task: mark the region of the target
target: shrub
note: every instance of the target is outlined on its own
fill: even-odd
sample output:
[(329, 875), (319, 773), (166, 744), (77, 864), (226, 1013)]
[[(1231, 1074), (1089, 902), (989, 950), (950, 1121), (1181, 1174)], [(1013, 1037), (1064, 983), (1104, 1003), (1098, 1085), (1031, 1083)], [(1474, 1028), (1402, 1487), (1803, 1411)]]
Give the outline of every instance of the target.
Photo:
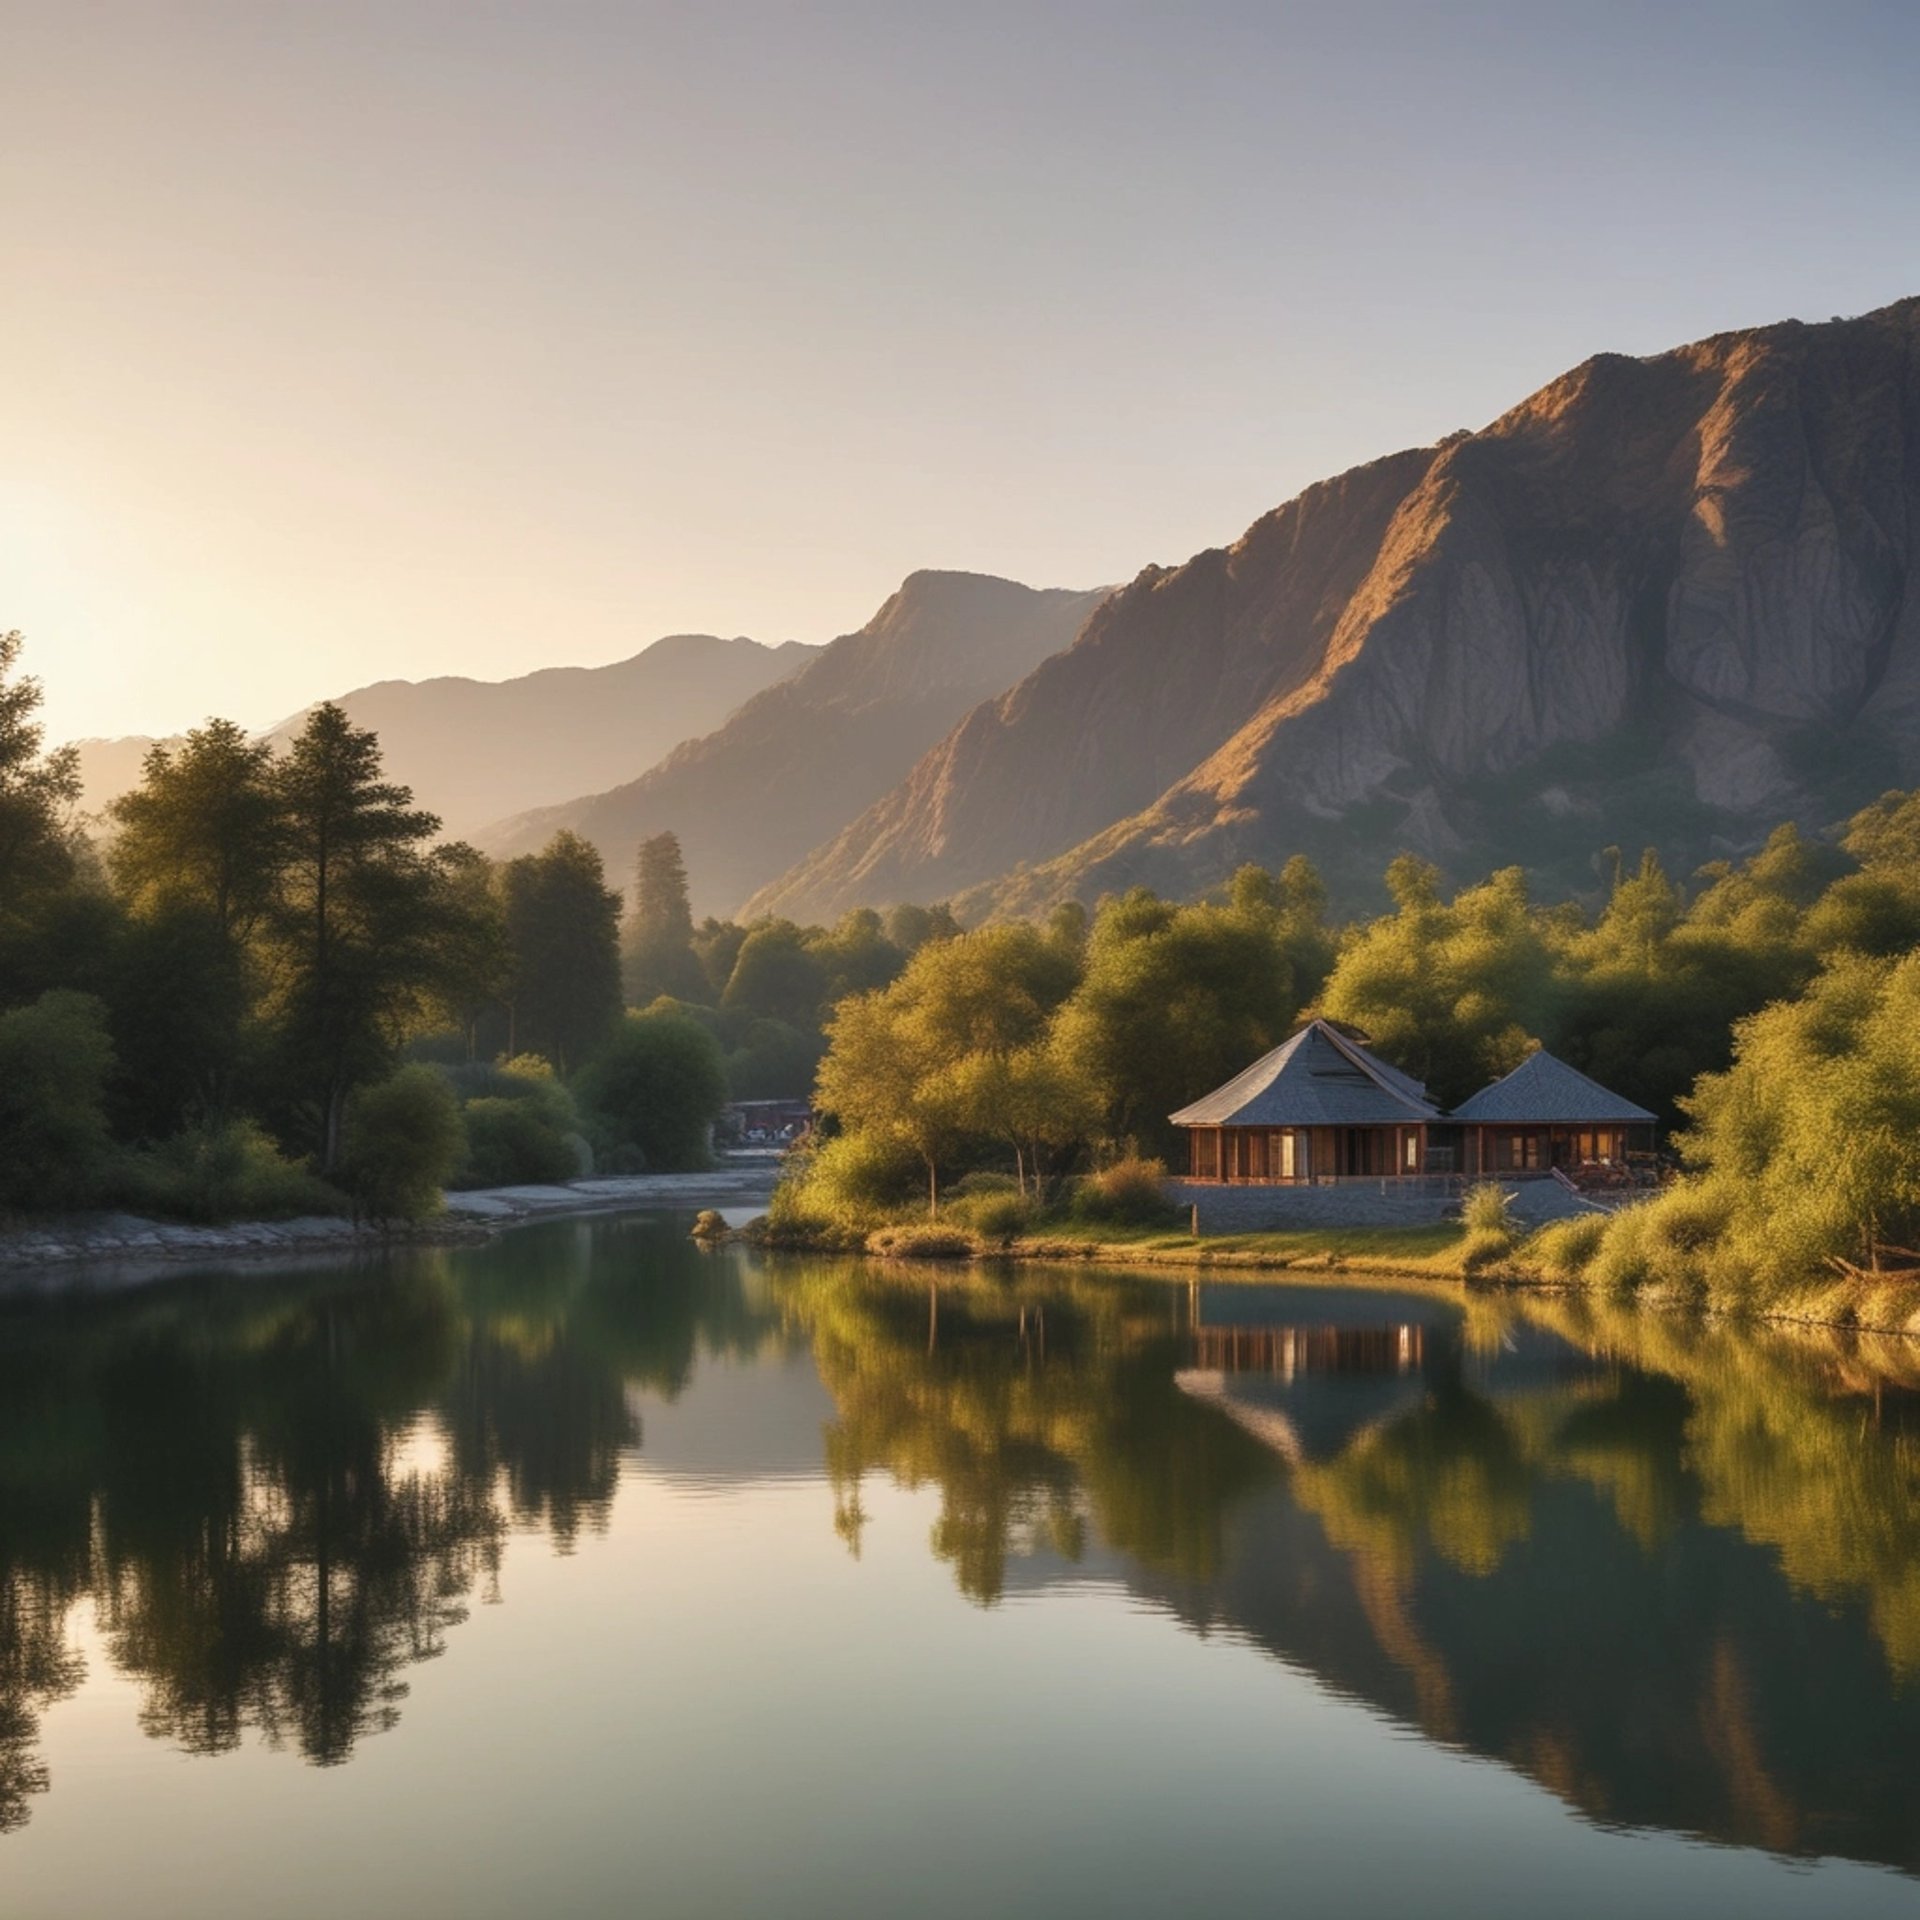
[[(1681, 1180), (1651, 1199), (1623, 1210), (1612, 1218), (1587, 1271), (1592, 1283), (1612, 1293), (1630, 1293), (1654, 1287), (1681, 1296), (1697, 1296), (1707, 1285), (1709, 1263), (1715, 1259), (1732, 1210), (1729, 1197), (1708, 1180)], [(1728, 1274), (1729, 1292), (1743, 1291), (1743, 1275)]]
[(1033, 1216), (1030, 1204), (1016, 1192), (991, 1192), (964, 1198), (948, 1208), (948, 1212), (973, 1231), (981, 1240), (1003, 1246), (1028, 1230)]
[(339, 1214), (348, 1210), (344, 1194), (303, 1167), (286, 1159), (256, 1121), (242, 1120), (186, 1128), (135, 1162), (130, 1197), (136, 1206), (167, 1216), (203, 1223)]
[(91, 995), (58, 989), (0, 1016), (0, 1207), (47, 1209), (86, 1205), (98, 1199), (112, 1175), (114, 1165), (105, 1108), (105, 1085), (115, 1062), (103, 1005)]
[(582, 1170), (574, 1136), (557, 1130), (533, 1100), (488, 1097), (469, 1101), (461, 1112), (466, 1127), (467, 1154), (459, 1175), (459, 1185), (477, 1187), (559, 1183), (577, 1177)]
[(970, 1258), (977, 1249), (972, 1235), (962, 1229), (925, 1222), (883, 1227), (870, 1234), (866, 1241), (866, 1250), (872, 1254), (892, 1258), (935, 1259)]
[(1469, 1232), (1496, 1233), (1512, 1238), (1516, 1223), (1511, 1207), (1511, 1198), (1497, 1182), (1486, 1181), (1475, 1184), (1466, 1191), (1462, 1206), (1462, 1220)]
[(702, 1241), (717, 1241), (725, 1237), (729, 1230), (723, 1215), (715, 1209), (704, 1209), (697, 1213), (692, 1230), (692, 1238)]
[(1463, 1274), (1473, 1277), (1504, 1265), (1510, 1260), (1514, 1248), (1511, 1234), (1498, 1229), (1470, 1228), (1460, 1250), (1460, 1263)]
[(440, 1209), (441, 1192), (463, 1161), (466, 1144), (458, 1103), (443, 1074), (419, 1064), (403, 1067), (388, 1079), (360, 1091), (349, 1105), (343, 1180), (358, 1215), (378, 1221), (421, 1219)]
[(611, 1039), (579, 1075), (575, 1087), (603, 1146), (615, 1153), (637, 1147), (648, 1167), (669, 1170), (697, 1169), (708, 1164), (710, 1130), (727, 1099), (724, 1065), (717, 1042), (702, 1025), (677, 1010), (627, 1014)]
[(1584, 1276), (1604, 1243), (1611, 1221), (1608, 1215), (1592, 1211), (1548, 1224), (1532, 1237), (1525, 1248), (1529, 1258), (1549, 1278), (1570, 1282)]
[(880, 1136), (856, 1133), (836, 1136), (798, 1156), (798, 1168), (780, 1187), (796, 1213), (841, 1225), (873, 1226), (895, 1210), (919, 1201), (923, 1176), (918, 1160), (908, 1151)]
[(997, 1171), (977, 1170), (968, 1173), (947, 1187), (945, 1197), (956, 1200), (1020, 1193), (1019, 1183), (1012, 1175)]
[(1093, 1223), (1132, 1226), (1172, 1224), (1178, 1219), (1178, 1209), (1168, 1200), (1164, 1187), (1166, 1171), (1161, 1161), (1127, 1158), (1078, 1182), (1070, 1208), (1076, 1218)]

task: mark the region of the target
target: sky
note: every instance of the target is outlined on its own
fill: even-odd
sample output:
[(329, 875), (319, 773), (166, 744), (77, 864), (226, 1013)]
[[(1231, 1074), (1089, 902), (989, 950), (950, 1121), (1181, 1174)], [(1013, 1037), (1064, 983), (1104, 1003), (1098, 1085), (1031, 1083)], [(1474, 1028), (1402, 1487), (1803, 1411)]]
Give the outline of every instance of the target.
[(1490, 418), (1596, 350), (1648, 353), (1729, 327), (1862, 312), (1920, 290), (1920, 7), (1902, 6), (1372, 5), (678, 5), (0, 0), (0, 628), (22, 628), (52, 737), (173, 731), (219, 712), (254, 727), (369, 680), (613, 661), (672, 630), (822, 641), (861, 625), (907, 571), (939, 565), (1084, 588), (1223, 543), (1310, 481)]

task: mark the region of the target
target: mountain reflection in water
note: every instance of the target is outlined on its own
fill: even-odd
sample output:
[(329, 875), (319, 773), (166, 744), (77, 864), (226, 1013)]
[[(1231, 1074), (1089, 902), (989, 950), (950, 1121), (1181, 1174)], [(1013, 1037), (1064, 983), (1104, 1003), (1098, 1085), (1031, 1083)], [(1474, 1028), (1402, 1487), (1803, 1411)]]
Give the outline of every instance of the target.
[[(213, 1275), (106, 1298), (17, 1303), (0, 1315), (0, 1829), (24, 1824), (49, 1785), (40, 1720), (87, 1679), (70, 1625), (82, 1608), (107, 1662), (138, 1684), (140, 1732), (194, 1754), (222, 1754), (252, 1735), (330, 1767), (406, 1714), (409, 1670), (443, 1653), (458, 1661), (467, 1608), (499, 1595), (504, 1542), (532, 1531), (563, 1553), (612, 1524), (625, 1474), (640, 1468), (714, 1486), (817, 1478), (821, 1521), (861, 1554), (877, 1481), (932, 1493), (931, 1551), (979, 1606), (1100, 1578), (1199, 1634), (1230, 1634), (1428, 1737), (1519, 1771), (1596, 1823), (1666, 1829), (1785, 1854), (1829, 1854), (1920, 1870), (1920, 1517), (1920, 1359), (1906, 1345), (1827, 1333), (1757, 1332), (1580, 1304), (1329, 1286), (1193, 1286), (1078, 1272), (917, 1271), (698, 1251), (675, 1222), (625, 1220), (527, 1230), (491, 1248), (286, 1279)], [(691, 1382), (725, 1375), (723, 1397), (669, 1419)]]

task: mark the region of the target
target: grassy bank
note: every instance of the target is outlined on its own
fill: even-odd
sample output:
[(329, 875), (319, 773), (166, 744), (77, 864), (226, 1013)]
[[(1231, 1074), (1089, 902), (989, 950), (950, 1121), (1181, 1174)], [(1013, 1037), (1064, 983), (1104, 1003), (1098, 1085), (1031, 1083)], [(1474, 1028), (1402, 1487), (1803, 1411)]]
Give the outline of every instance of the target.
[(1592, 1215), (1527, 1234), (1459, 1223), (1401, 1227), (1312, 1228), (1196, 1237), (1183, 1226), (1061, 1220), (1006, 1235), (982, 1233), (958, 1220), (902, 1219), (866, 1233), (843, 1232), (830, 1245), (759, 1223), (747, 1235), (763, 1243), (899, 1259), (1107, 1265), (1204, 1271), (1210, 1275), (1338, 1272), (1360, 1278), (1416, 1279), (1583, 1298), (1610, 1310), (1683, 1309), (1760, 1322), (1920, 1337), (1920, 1284), (1901, 1277), (1855, 1278), (1829, 1272), (1795, 1284), (1720, 1288), (1655, 1276), (1622, 1286), (1606, 1266), (1566, 1264), (1566, 1239), (1592, 1236), (1609, 1225), (1605, 1216)]
[(1067, 1219), (1037, 1222), (1030, 1230), (1007, 1234), (984, 1233), (957, 1219), (919, 1219), (897, 1220), (870, 1230), (792, 1231), (766, 1221), (756, 1222), (741, 1236), (759, 1244), (798, 1250), (863, 1253), (884, 1258), (1116, 1264), (1273, 1272), (1291, 1269), (1462, 1279), (1468, 1235), (1460, 1224), (1397, 1227), (1316, 1228), (1195, 1237), (1187, 1228), (1163, 1224), (1096, 1223)]

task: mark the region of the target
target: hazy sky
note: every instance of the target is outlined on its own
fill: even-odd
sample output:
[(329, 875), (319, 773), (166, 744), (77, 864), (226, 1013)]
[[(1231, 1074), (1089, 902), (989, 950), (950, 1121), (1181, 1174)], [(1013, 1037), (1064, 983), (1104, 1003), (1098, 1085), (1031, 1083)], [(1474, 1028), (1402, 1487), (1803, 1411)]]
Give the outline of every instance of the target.
[(822, 639), (860, 624), (907, 570), (948, 565), (1084, 587), (1221, 542), (1315, 477), (1488, 418), (1593, 350), (1650, 351), (1737, 324), (1858, 312), (1920, 289), (1920, 7), (1455, 6), (785, 5), (170, 4), (0, 3), (0, 621), (25, 629), (55, 735), (174, 729), (218, 710), (253, 725), (368, 679), (611, 660), (672, 629)]

